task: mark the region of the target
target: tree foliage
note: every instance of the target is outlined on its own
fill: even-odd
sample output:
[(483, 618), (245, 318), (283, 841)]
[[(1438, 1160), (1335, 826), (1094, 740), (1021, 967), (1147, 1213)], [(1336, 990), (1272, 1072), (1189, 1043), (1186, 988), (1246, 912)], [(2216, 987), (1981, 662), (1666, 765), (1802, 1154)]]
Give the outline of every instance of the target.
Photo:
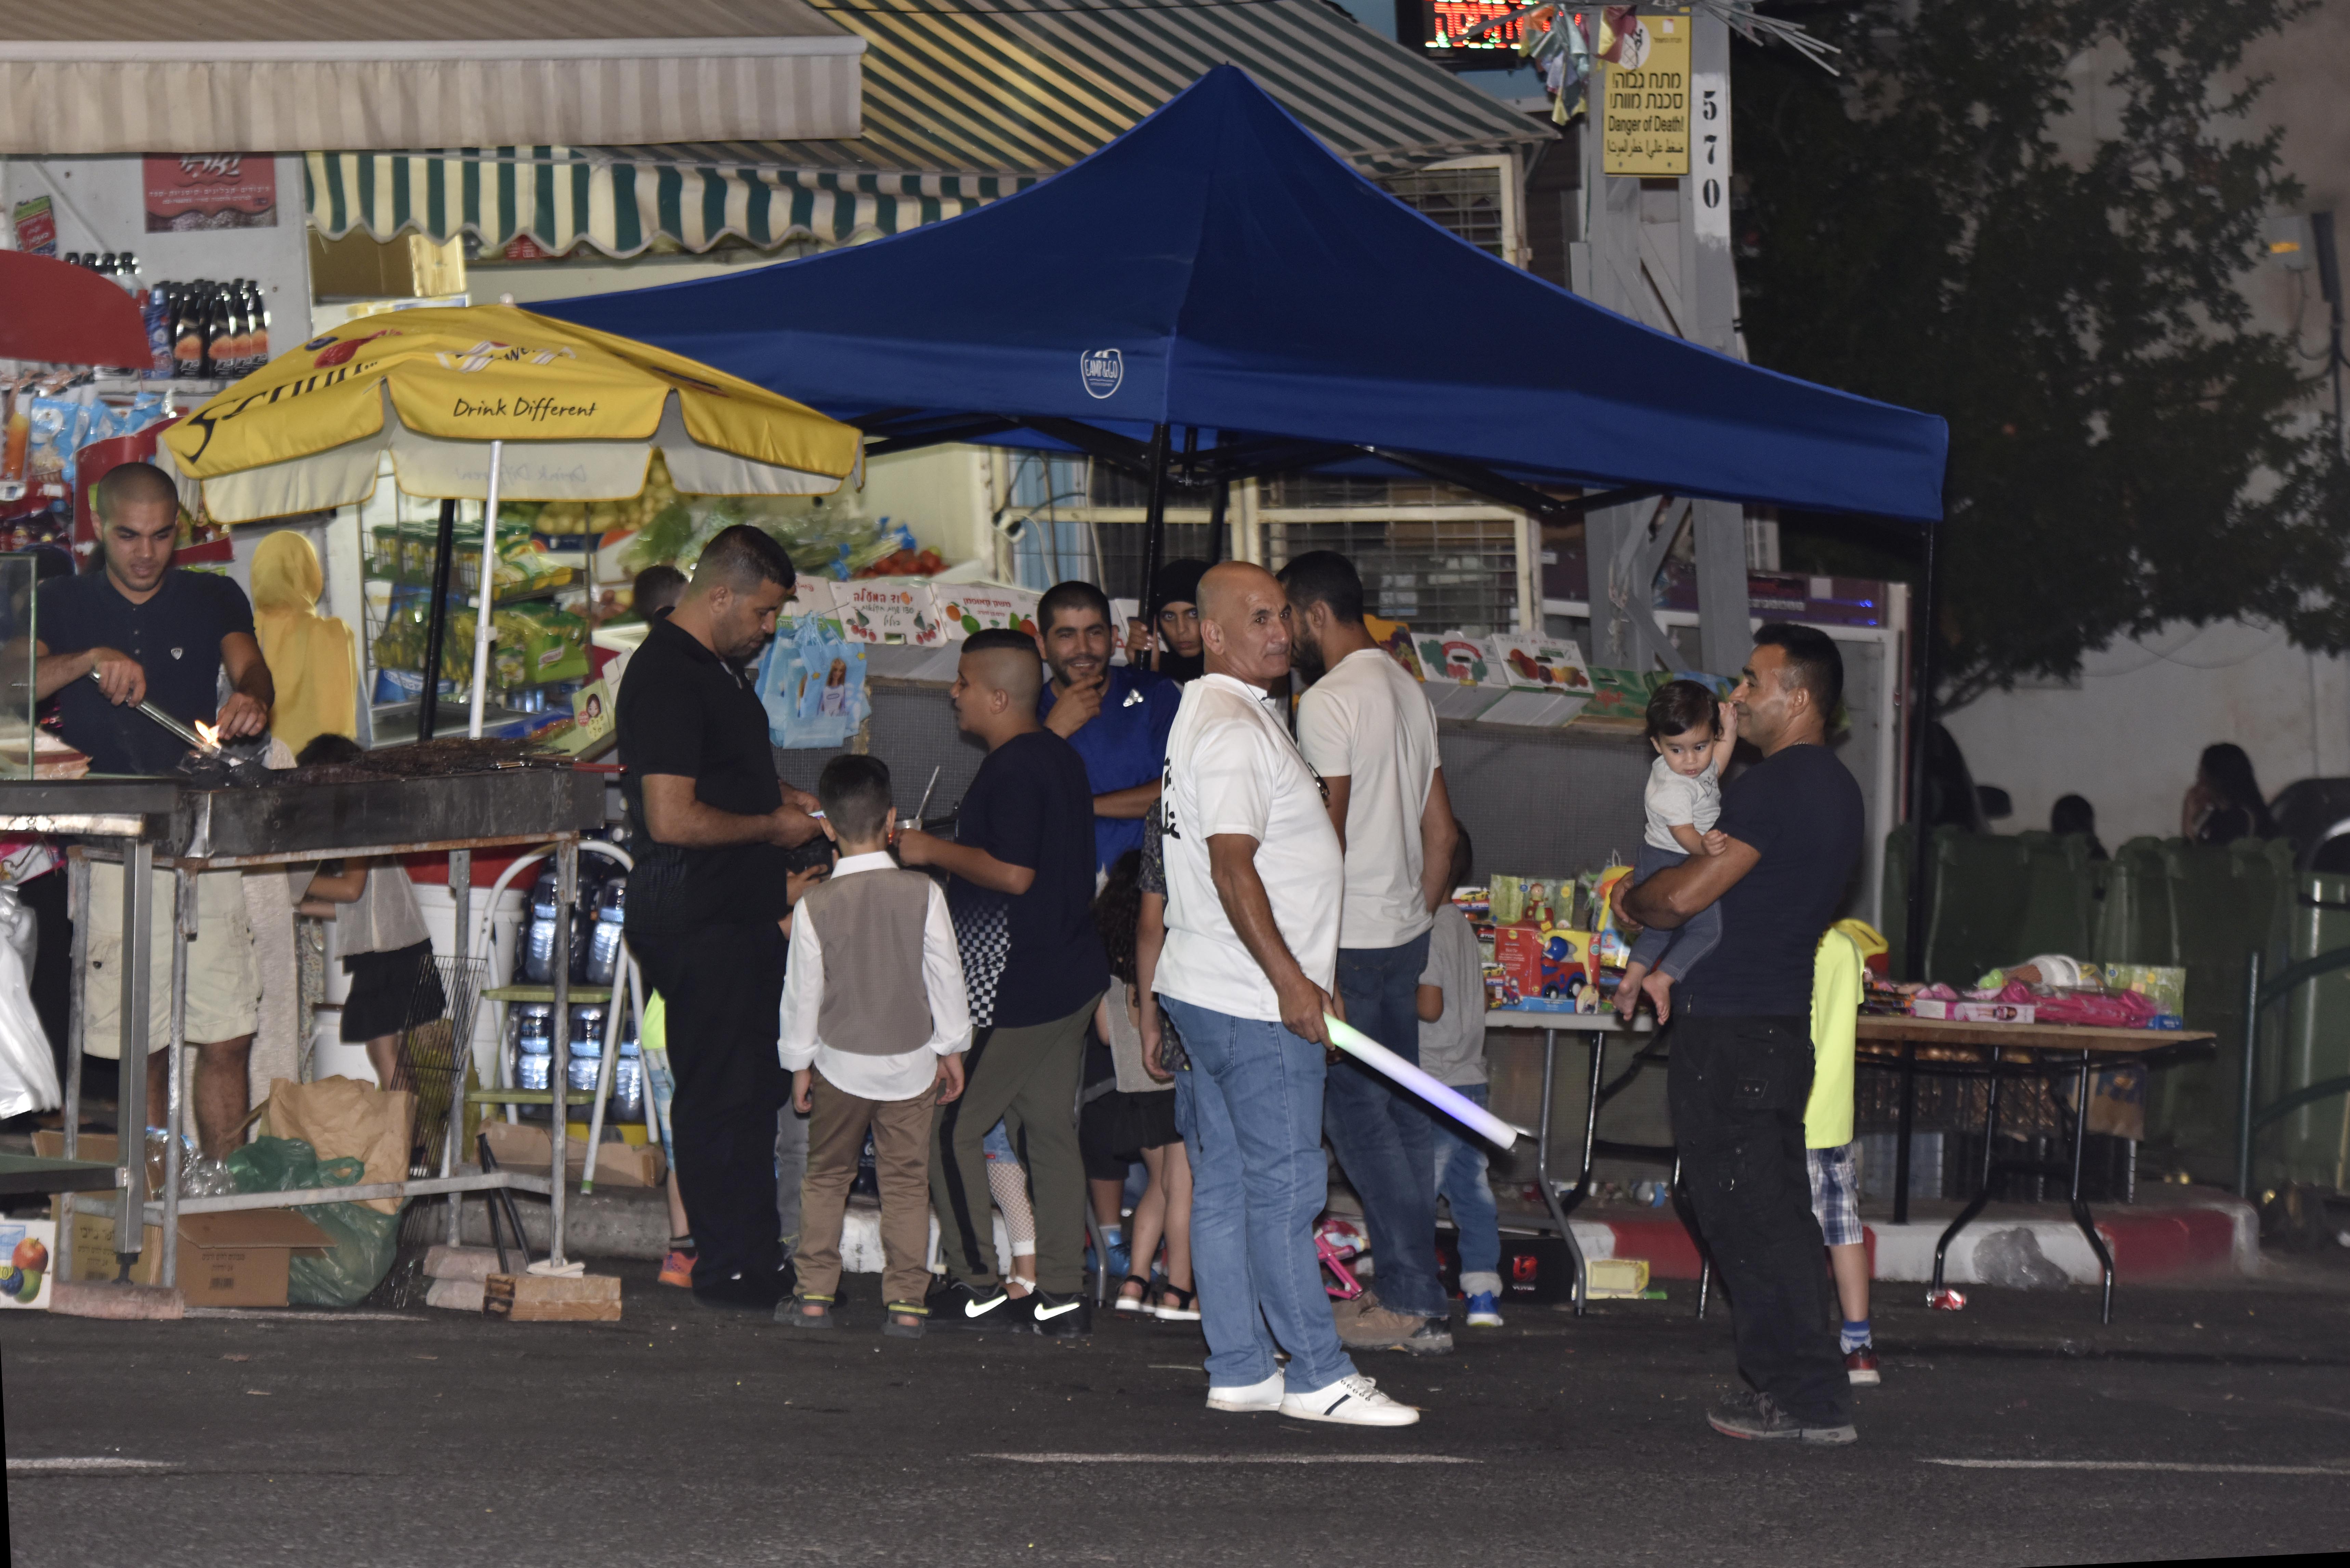
[(1738, 55), (1736, 148), (1744, 186), (1741, 265), (1743, 324), (1756, 362), (1945, 417), (1951, 431), (1940, 576), (1946, 701), (1959, 702), (2026, 675), (2070, 676), (2088, 649), (2170, 621), (2264, 616), (2312, 648), (2350, 646), (2350, 568), (2345, 559), (2345, 490), (2288, 340), (2257, 329), (2238, 283), (2258, 259), (2263, 216), (2299, 199), (2278, 158), (2278, 134), (2252, 135), (2244, 119), (2262, 84), (2229, 87), (2249, 42), (2292, 21), (2306, 0), (1868, 0), (1804, 12), (1804, 23), (1845, 49), (1841, 80), (1767, 48)]

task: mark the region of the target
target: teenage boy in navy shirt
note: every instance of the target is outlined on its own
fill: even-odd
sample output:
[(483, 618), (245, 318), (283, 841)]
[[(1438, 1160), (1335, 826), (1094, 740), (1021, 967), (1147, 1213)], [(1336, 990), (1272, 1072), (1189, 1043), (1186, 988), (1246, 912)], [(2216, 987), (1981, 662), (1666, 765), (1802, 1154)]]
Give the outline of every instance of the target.
[[(974, 1028), (963, 1096), (939, 1109), (930, 1179), (950, 1276), (926, 1303), (930, 1327), (1025, 1328), (1056, 1338), (1088, 1333), (1091, 1313), (1082, 1289), (1085, 1178), (1074, 1115), (1088, 1023), (1109, 981), (1107, 960), (1092, 918), (1095, 845), (1086, 771), (1075, 750), (1035, 718), (1042, 671), (1033, 640), (1009, 629), (977, 632), (963, 646), (952, 695), (959, 728), (984, 742), (989, 753), (961, 803), (953, 841), (910, 829), (897, 842), (903, 865), (944, 869)], [(1010, 1111), (1021, 1126), (1037, 1226), (1037, 1291), (1017, 1303), (1005, 1293), (992, 1252), (983, 1145), (987, 1132)]]

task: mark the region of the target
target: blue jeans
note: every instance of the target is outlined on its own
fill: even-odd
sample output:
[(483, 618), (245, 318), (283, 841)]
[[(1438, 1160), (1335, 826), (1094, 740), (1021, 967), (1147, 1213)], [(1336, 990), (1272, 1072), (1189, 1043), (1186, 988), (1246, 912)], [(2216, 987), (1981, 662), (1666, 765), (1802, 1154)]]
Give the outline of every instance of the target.
[[(1446, 1200), (1458, 1232), (1461, 1291), (1464, 1295), (1500, 1293), (1497, 1205), (1488, 1177), (1488, 1158), (1485, 1144), (1446, 1117), (1432, 1118), (1433, 1151), (1436, 1191)], [(1456, 1091), (1480, 1106), (1489, 1106), (1489, 1085), (1485, 1084), (1452, 1085)]]
[[(1718, 945), (1721, 931), (1721, 914), (1718, 904), (1706, 907), (1676, 929), (1645, 928), (1630, 947), (1629, 959), (1679, 981), (1698, 961)], [(1661, 870), (1682, 864), (1690, 857), (1678, 851), (1663, 850), (1643, 842), (1635, 857), (1635, 885)]]
[[(1428, 1179), (1433, 1158), (1431, 1115), (1416, 1097), (1369, 1068), (1347, 1059), (1329, 1070), (1323, 1124), (1348, 1182), (1364, 1207), (1379, 1303), (1399, 1314), (1448, 1317), (1451, 1307), (1439, 1281), (1434, 1246), (1434, 1193)], [(1417, 1066), (1419, 1025), (1415, 1003), (1419, 977), (1425, 971), (1430, 937), (1425, 933), (1397, 948), (1376, 950), (1340, 949), (1336, 979), (1349, 1023)]]
[(1299, 1394), (1326, 1387), (1356, 1371), (1338, 1342), (1314, 1244), (1313, 1225), (1326, 1200), (1327, 1175), (1319, 1137), (1325, 1072), (1323, 1050), (1272, 1022), (1238, 1018), (1171, 999), (1164, 999), (1191, 1066), (1176, 1074), (1177, 1111), (1193, 1172), (1191, 1247), (1211, 1387), (1260, 1384), (1279, 1371), (1275, 1344), (1289, 1353), (1284, 1387)]

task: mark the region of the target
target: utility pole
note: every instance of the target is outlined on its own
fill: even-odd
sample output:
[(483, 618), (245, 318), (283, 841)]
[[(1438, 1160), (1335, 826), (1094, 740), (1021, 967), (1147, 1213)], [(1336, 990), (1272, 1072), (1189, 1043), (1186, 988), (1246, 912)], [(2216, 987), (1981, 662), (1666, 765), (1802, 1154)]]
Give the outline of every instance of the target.
[[(1666, 28), (1687, 36), (1688, 68), (1678, 85), (1659, 78), (1659, 94), (1681, 92), (1688, 141), (1685, 171), (1669, 177), (1608, 174), (1606, 76), (1618, 67), (1603, 64), (1595, 70), (1583, 134), (1584, 239), (1573, 270), (1580, 290), (1596, 303), (1672, 335), (1742, 359), (1730, 223), (1731, 92), (1728, 26), (1711, 12), (1643, 6), (1641, 23), (1666, 37)], [(1677, 498), (1648, 500), (1592, 511), (1586, 517), (1595, 661), (1636, 668), (1686, 667), (1654, 615), (1654, 576), (1684, 524), (1693, 529), (1700, 623), (1695, 662), (1710, 673), (1733, 674), (1744, 662), (1751, 633), (1743, 508), (1736, 502)]]

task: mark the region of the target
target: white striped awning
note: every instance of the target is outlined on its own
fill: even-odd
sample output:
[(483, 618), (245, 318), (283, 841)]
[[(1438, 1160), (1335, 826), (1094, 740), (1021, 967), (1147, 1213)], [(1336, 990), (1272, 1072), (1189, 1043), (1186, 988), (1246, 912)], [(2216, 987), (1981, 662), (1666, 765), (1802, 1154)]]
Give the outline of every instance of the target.
[(685, 145), (480, 147), (431, 153), (339, 153), (310, 157), (307, 190), (311, 224), (332, 238), (361, 227), (380, 241), (411, 228), (440, 241), (467, 232), (495, 251), (525, 235), (543, 251), (563, 254), (584, 244), (612, 256), (631, 256), (664, 239), (697, 253), (731, 238), (761, 247), (853, 243), (949, 217), (1018, 190), (1098, 149), (1221, 62), (1241, 64), (1315, 133), (1369, 174), (1387, 175), (1472, 154), (1524, 149), (1555, 134), (1317, 0), (811, 0), (815, 7), (865, 41), (863, 130), (856, 139), (694, 139)]
[(81, 7), (36, 0), (0, 0), (0, 154), (204, 153), (490, 145), (525, 140), (637, 144), (757, 137), (840, 137), (858, 134), (861, 39), (797, 0), (664, 0), (657, 7), (623, 0), (409, 0), (389, 6), (322, 5), (305, 0), (212, 0), (198, 7), (169, 0), (119, 0)]

